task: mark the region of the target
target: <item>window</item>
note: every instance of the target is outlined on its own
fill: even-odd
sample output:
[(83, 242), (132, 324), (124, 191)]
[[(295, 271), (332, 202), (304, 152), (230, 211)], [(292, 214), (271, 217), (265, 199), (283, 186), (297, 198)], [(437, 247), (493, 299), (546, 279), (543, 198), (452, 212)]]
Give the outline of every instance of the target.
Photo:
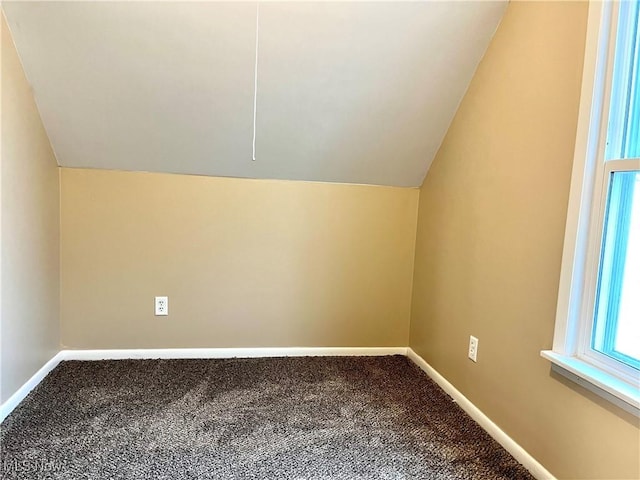
[(594, 2), (590, 5), (581, 102), (564, 249), (553, 351), (542, 351), (542, 356), (552, 361), (556, 370), (640, 417), (640, 125), (640, 1)]

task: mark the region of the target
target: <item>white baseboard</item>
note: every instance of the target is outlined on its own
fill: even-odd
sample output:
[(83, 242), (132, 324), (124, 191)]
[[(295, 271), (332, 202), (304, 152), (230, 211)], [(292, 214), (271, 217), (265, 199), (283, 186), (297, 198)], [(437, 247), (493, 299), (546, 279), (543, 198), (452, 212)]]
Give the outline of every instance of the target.
[(10, 397), (0, 406), (0, 422), (2, 422), (17, 406), (47, 375), (51, 371), (63, 360), (62, 352), (58, 352), (24, 384)]
[(494, 439), (529, 471), (536, 479), (543, 480), (555, 480), (555, 477), (541, 464), (509, 436), (448, 381), (412, 349), (408, 347), (407, 352), (407, 357), (419, 367), (447, 393), (451, 396), (466, 413), (472, 418)]
[(119, 359), (165, 359), (232, 358), (282, 357), (305, 356), (373, 356), (396, 355), (407, 355), (407, 347), (268, 347), (250, 348), (194, 348), (150, 349), (124, 349), (102, 350), (65, 350), (61, 352), (64, 360), (96, 360)]

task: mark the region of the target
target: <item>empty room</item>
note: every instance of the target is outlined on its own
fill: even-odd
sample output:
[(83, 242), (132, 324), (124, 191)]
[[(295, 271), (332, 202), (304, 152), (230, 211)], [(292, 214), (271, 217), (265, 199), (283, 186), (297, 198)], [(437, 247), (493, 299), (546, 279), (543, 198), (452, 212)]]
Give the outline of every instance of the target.
[(636, 1), (225, 1), (79, 1), (2, 1), (0, 128), (0, 479), (289, 479), (293, 480), (460, 479), (640, 480), (640, 3)]

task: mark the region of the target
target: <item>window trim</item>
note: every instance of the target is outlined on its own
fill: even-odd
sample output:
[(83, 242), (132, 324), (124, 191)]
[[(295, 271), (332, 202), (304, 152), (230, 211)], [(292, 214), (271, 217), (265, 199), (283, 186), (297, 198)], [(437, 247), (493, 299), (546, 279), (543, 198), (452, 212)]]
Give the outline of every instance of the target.
[[(617, 2), (590, 2), (589, 9), (580, 105), (561, 268), (553, 346), (553, 350), (542, 351), (541, 356), (551, 361), (555, 370), (640, 417), (640, 377), (634, 369), (614, 367), (611, 359), (590, 349), (590, 342), (593, 323), (592, 316), (597, 280), (601, 234), (604, 221), (603, 209), (606, 201), (605, 168), (604, 157), (608, 124), (606, 120), (611, 95), (617, 19)], [(635, 164), (636, 160), (624, 160)]]

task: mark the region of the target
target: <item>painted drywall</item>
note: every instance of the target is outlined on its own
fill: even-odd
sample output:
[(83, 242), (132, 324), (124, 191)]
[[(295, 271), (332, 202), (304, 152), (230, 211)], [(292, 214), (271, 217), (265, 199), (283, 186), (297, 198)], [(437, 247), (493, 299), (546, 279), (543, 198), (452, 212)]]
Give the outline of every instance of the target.
[[(407, 345), (418, 194), (418, 189), (224, 178), (63, 168), (62, 173), (61, 302), (62, 344), (70, 348), (124, 348), (297, 346), (398, 346)], [(169, 296), (169, 317), (154, 317), (153, 296)]]
[[(563, 239), (577, 122), (588, 5), (584, 2), (511, 2), (496, 34), (483, 59), (421, 189), (420, 198), (410, 341), (411, 347), (557, 477), (563, 479), (635, 479), (640, 477), (640, 439), (639, 420), (549, 371), (551, 365), (538, 354), (552, 344)], [(466, 359), (469, 334), (479, 338), (478, 364)]]
[(1, 260), (0, 374), (0, 403), (5, 401), (59, 350), (59, 180), (58, 167), (4, 18), (2, 14), (1, 75), (2, 79), (1, 92), (2, 99), (1, 118), (1, 221), (2, 227)]
[(256, 143), (258, 161), (252, 161), (252, 154), (257, 4), (253, 2), (43, 2), (3, 1), (7, 16), (60, 164), (66, 166), (256, 178), (269, 178), (410, 186), (419, 186), (508, 2), (500, 1), (415, 2), (260, 2), (259, 25)]

